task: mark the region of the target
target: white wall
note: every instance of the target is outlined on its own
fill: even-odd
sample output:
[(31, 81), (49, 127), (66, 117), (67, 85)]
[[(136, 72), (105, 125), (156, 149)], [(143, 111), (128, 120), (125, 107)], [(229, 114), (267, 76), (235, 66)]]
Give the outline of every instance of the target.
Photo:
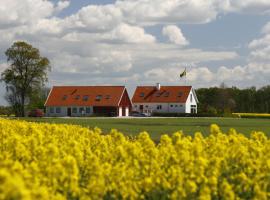
[[(179, 103), (134, 103), (133, 106), (133, 111), (137, 111), (140, 112), (140, 105), (143, 105), (143, 113), (155, 112), (162, 113), (184, 113), (185, 111), (185, 104)], [(158, 104), (159, 105), (161, 105), (161, 109), (157, 109)]]
[[(72, 117), (89, 116), (93, 114), (93, 107), (88, 106), (90, 107), (90, 113), (86, 113), (86, 107), (82, 106), (73, 106), (71, 107), (59, 107), (61, 108), (61, 112), (60, 113), (56, 113), (56, 108), (58, 107), (53, 107), (54, 108), (54, 112), (52, 113), (51, 114), (50, 109), (51, 107), (46, 107), (46, 116), (51, 117), (63, 117), (68, 116), (68, 108), (71, 108), (71, 115)], [(80, 108), (84, 108), (84, 114), (80, 113)], [(77, 108), (77, 113), (73, 113), (73, 109), (74, 107)]]
[[(185, 112), (187, 113), (191, 113), (191, 105), (196, 105), (196, 114), (197, 112), (197, 103), (195, 97), (194, 92), (195, 91), (191, 90), (187, 99), (186, 104)], [(191, 93), (192, 95), (192, 101), (191, 98)]]

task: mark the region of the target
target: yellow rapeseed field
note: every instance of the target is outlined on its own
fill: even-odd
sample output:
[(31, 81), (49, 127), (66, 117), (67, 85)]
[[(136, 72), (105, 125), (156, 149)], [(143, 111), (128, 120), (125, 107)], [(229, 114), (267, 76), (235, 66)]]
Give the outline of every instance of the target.
[(248, 199), (265, 200), (270, 198), (270, 140), (261, 132), (253, 132), (248, 138), (232, 129), (227, 133), (222, 133), (217, 125), (211, 125), (209, 137), (203, 137), (201, 133), (197, 133), (192, 137), (179, 132), (174, 133), (171, 137), (167, 135), (162, 136), (159, 144), (155, 144), (146, 132), (140, 133), (137, 138), (130, 139), (115, 130), (104, 136), (98, 128), (91, 130), (77, 126), (68, 125), (42, 124), (11, 120), (0, 119), (0, 200), (39, 199), (53, 200), (58, 199), (191, 199), (229, 199)]
[(243, 117), (247, 117), (262, 118), (270, 118), (270, 114), (268, 113), (232, 113), (232, 115), (236, 117), (241, 117), (239, 118)]

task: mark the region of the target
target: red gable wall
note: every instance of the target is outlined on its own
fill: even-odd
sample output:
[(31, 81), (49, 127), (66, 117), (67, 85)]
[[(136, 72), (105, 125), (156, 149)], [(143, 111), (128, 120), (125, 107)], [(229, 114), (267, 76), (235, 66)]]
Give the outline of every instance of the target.
[(132, 105), (131, 101), (129, 97), (126, 88), (121, 99), (119, 106), (124, 107), (129, 107), (131, 110)]

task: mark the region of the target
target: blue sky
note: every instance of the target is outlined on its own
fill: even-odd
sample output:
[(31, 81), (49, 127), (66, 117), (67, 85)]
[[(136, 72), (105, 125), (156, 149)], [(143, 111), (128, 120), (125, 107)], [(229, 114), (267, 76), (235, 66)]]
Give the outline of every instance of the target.
[[(187, 67), (187, 83), (195, 88), (217, 86), (224, 82), (229, 86), (236, 86), (242, 88), (254, 86), (259, 87), (269, 84), (270, 76), (270, 25), (269, 21), (270, 9), (270, 1), (260, 0), (173, 0), (119, 0), (115, 1), (107, 0), (77, 0), (63, 1), (55, 0), (51, 1), (35, 0), (22, 1), (18, 0), (3, 0), (0, 4), (0, 68), (1, 72), (9, 66), (3, 52), (17, 40), (24, 40), (39, 48), (42, 54), (51, 60), (52, 70), (49, 74), (48, 86), (59, 85), (126, 85), (131, 95), (136, 85), (154, 85), (157, 81), (164, 85), (180, 85), (186, 82), (179, 78), (179, 74)], [(0, 92), (0, 104), (5, 104), (4, 98), (5, 90), (2, 82)]]

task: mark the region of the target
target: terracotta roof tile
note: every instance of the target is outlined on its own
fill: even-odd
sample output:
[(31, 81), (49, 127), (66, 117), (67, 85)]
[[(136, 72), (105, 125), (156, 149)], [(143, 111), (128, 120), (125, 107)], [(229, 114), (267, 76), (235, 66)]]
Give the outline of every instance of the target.
[(45, 106), (118, 106), (118, 104), (122, 95), (125, 90), (125, 86), (54, 86), (51, 91), (45, 104)]
[(132, 99), (133, 104), (134, 103), (155, 103), (153, 102), (160, 103), (174, 103), (178, 102), (181, 103), (185, 103), (192, 88), (191, 86), (161, 86), (160, 90), (159, 90), (154, 86), (138, 86), (136, 89)]

